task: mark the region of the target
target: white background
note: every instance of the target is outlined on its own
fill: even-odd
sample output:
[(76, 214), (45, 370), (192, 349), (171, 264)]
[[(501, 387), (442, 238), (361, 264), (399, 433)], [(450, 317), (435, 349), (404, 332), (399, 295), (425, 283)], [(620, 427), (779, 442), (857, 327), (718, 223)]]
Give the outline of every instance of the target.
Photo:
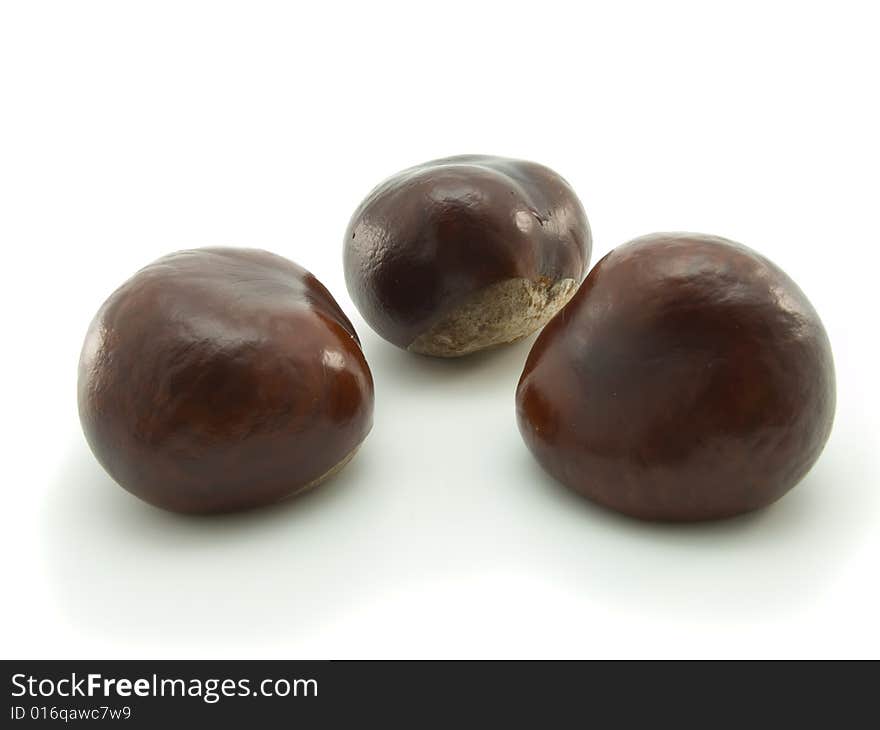
[[(8, 657), (880, 657), (880, 506), (877, 288), (880, 131), (876, 2), (460, 2), (339, 3), (29, 2), (0, 5), (0, 243), (3, 255), (2, 574), (2, 655)], [(764, 252), (799, 282), (825, 320), (837, 363), (839, 403), (834, 433), (819, 463), (799, 487), (768, 510), (729, 522), (691, 527), (651, 526), (617, 517), (565, 492), (542, 473), (521, 441), (514, 419), (514, 389), (531, 341), (460, 362), (435, 361), (408, 355), (379, 340), (352, 308), (341, 273), (341, 241), (350, 213), (374, 184), (403, 167), (440, 156), (474, 152), (523, 157), (550, 165), (570, 181), (584, 202), (595, 235), (593, 262), (618, 243), (657, 230), (694, 230), (731, 237)], [(75, 399), (76, 358), (88, 323), (103, 299), (137, 268), (175, 249), (217, 244), (265, 247), (313, 270), (335, 295), (359, 331), (376, 381), (376, 425), (354, 462), (325, 488), (270, 510), (214, 519), (178, 517), (147, 506), (114, 485), (91, 456), (79, 428)]]

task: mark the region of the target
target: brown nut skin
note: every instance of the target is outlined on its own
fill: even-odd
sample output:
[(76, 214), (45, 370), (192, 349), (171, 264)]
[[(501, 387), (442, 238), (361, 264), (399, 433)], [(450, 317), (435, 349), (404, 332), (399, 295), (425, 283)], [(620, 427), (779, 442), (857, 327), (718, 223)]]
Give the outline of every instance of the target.
[(797, 285), (773, 263), (746, 247), (721, 238), (689, 233), (660, 233), (639, 238), (612, 251), (596, 265), (570, 303), (541, 333), (528, 358), (515, 396), (521, 435), (541, 465), (563, 484), (601, 504), (630, 516), (647, 520), (692, 521), (729, 517), (773, 503), (801, 480), (816, 461), (830, 433), (835, 407), (835, 376), (830, 344), (818, 315)]
[(271, 503), (308, 488), (343, 465), (367, 435), (372, 425), (373, 381), (353, 327), (325, 287), (316, 278), (296, 264), (268, 252), (253, 249), (207, 248), (169, 254), (139, 271), (108, 298), (92, 322), (80, 357), (78, 391), (80, 418), (89, 445), (110, 476), (129, 492), (158, 507), (184, 513), (213, 513), (247, 509)]
[(571, 297), (585, 274), (591, 251), (591, 234), (585, 212), (570, 186), (557, 173), (536, 163), (484, 155), (465, 155), (426, 162), (398, 173), (377, 186), (358, 207), (349, 224), (344, 240), (344, 264), (347, 287), (357, 308), (379, 335), (401, 348), (428, 355), (457, 356), (520, 338), (538, 329)]

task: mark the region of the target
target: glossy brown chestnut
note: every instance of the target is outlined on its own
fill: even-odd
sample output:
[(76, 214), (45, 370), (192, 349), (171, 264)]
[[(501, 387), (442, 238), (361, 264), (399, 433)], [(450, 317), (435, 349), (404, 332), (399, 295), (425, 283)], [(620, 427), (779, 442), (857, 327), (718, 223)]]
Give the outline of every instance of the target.
[(373, 380), (352, 325), (324, 286), (306, 270), (274, 254), (253, 249), (207, 248), (169, 254), (139, 271), (111, 295), (96, 315), (87, 334), (80, 359), (78, 393), (80, 416), (85, 435), (98, 461), (121, 486), (149, 503), (178, 512), (207, 513), (246, 509), (271, 503), (315, 485), (345, 464), (372, 428)]
[(596, 265), (570, 303), (541, 333), (529, 356), (517, 390), (517, 412), (521, 434), (541, 465), (562, 483), (597, 502), (631, 516), (651, 520), (692, 521), (727, 517), (768, 505), (797, 484), (816, 461), (830, 433), (835, 407), (835, 377), (829, 341), (818, 315), (797, 285), (771, 261), (743, 246), (711, 235), (663, 233), (639, 238), (612, 251)]
[(355, 211), (345, 235), (344, 258), (346, 282), (355, 305), (378, 334), (399, 347), (422, 354), (453, 357), (518, 339), (538, 329), (572, 297), (585, 273), (591, 250), (591, 235), (585, 212), (570, 186), (558, 174), (536, 163), (483, 155), (466, 155), (432, 161), (400, 172), (376, 187)]

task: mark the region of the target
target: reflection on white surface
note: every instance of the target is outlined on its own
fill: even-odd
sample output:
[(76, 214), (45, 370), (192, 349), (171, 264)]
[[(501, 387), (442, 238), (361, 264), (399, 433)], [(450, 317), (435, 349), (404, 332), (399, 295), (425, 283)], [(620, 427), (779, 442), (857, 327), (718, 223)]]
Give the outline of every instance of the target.
[[(801, 486), (770, 509), (726, 522), (691, 526), (649, 525), (618, 517), (568, 492), (545, 475), (522, 443), (515, 424), (513, 394), (530, 341), (462, 361), (432, 360), (399, 351), (361, 327), (378, 395), (375, 428), (352, 463), (323, 488), (278, 506), (240, 515), (198, 519), (170, 514), (145, 505), (113, 485), (79, 440), (66, 468), (47, 494), (46, 552), (57, 602), (75, 630), (122, 647), (203, 655), (228, 650), (247, 656), (337, 655), (479, 655), (483, 651), (506, 656), (505, 631), (522, 635), (509, 649), (551, 654), (591, 656), (614, 639), (604, 632), (605, 614), (631, 618), (643, 629), (652, 622), (683, 622), (682, 632), (711, 621), (745, 626), (785, 620), (826, 592), (870, 522), (864, 496), (846, 497), (847, 472), (859, 469), (857, 451), (841, 459), (834, 436), (827, 452)], [(470, 620), (487, 622), (481, 644), (464, 625)], [(418, 614), (447, 617), (448, 626), (422, 626)], [(360, 642), (339, 643), (352, 632), (361, 634)]]

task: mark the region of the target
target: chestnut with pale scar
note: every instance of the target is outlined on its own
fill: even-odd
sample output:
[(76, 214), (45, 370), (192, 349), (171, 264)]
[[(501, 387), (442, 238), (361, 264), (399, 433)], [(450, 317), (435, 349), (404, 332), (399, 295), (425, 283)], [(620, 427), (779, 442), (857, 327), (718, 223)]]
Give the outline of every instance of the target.
[(353, 214), (344, 238), (344, 261), (346, 281), (351, 297), (366, 321), (382, 337), (401, 348), (420, 354), (442, 357), (457, 357), (520, 339), (541, 328), (573, 295), (587, 270), (591, 249), (591, 233), (583, 207), (566, 181), (550, 169), (536, 163), (484, 155), (466, 155), (430, 161), (395, 174), (374, 189)]

